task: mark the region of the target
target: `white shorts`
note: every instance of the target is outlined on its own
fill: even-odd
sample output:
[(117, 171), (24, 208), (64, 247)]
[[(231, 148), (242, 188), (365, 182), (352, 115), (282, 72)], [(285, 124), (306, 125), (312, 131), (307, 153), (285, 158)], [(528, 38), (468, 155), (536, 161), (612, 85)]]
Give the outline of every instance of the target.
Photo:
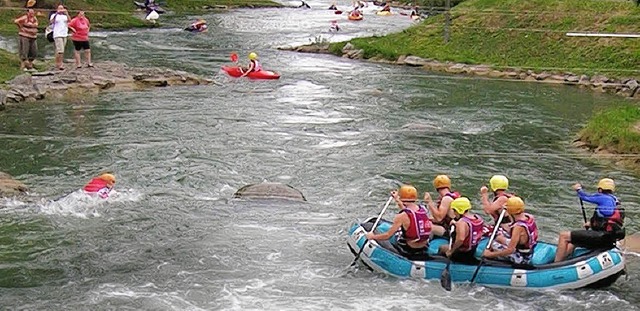
[(56, 37), (55, 39), (54, 37), (55, 53), (59, 54), (63, 54), (64, 52), (67, 41), (67, 38), (65, 37)]

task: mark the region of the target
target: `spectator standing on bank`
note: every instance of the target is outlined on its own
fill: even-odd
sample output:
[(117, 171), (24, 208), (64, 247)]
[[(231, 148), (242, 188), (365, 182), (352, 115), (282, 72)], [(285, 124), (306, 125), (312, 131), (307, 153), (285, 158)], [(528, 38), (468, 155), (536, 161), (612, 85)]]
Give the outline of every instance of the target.
[(89, 37), (90, 23), (88, 19), (85, 15), (84, 11), (79, 11), (77, 15), (69, 22), (68, 27), (74, 31), (71, 37), (74, 47), (74, 56), (76, 68), (80, 68), (82, 67), (80, 51), (84, 49), (85, 59), (88, 67), (93, 67), (91, 60), (91, 53), (89, 41)]
[(69, 15), (66, 9), (63, 5), (59, 5), (55, 14), (50, 15), (50, 24), (52, 24), (55, 49), (55, 62), (56, 68), (60, 70), (64, 70), (63, 62), (65, 46), (66, 46), (68, 33), (69, 30), (68, 23), (70, 19)]
[(26, 14), (21, 16), (14, 20), (14, 22), (18, 27), (19, 40), (18, 44), (19, 48), (19, 54), (21, 62), (20, 66), (21, 70), (30, 71), (36, 70), (33, 67), (33, 62), (37, 54), (37, 45), (36, 41), (38, 30), (38, 22), (33, 9), (28, 9)]

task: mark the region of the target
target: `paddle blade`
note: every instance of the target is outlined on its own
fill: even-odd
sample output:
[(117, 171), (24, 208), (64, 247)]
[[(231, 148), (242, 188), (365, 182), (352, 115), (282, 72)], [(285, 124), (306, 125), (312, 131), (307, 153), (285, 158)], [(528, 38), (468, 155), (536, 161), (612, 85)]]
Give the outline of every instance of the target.
[(451, 291), (452, 287), (451, 282), (451, 277), (449, 269), (449, 265), (447, 265), (445, 269), (443, 271), (441, 275), (440, 282), (441, 286), (447, 291)]
[(238, 62), (238, 55), (236, 53), (232, 53), (230, 56), (231, 61), (234, 62)]

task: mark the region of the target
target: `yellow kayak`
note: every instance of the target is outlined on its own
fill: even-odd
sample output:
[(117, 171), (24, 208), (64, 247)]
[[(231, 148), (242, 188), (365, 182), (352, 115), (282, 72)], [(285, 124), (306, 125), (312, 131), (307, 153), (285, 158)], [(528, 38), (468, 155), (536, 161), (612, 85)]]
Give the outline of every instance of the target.
[(384, 16), (388, 16), (393, 14), (389, 11), (380, 11), (376, 12), (377, 15)]

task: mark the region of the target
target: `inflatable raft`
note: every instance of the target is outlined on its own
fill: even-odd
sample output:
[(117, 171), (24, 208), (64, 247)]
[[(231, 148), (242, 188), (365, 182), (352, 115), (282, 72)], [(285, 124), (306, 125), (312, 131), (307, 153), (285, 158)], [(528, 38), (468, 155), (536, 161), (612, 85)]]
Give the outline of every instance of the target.
[[(261, 71), (256, 71), (249, 73), (246, 77), (253, 79), (279, 79), (280, 75), (276, 72), (264, 70), (259, 70)], [(241, 77), (243, 74), (240, 67), (236, 66), (222, 66), (222, 70), (223, 70), (229, 75), (233, 77)]]
[(359, 21), (363, 20), (363, 15), (356, 16), (352, 15), (348, 15), (348, 19), (354, 21)]
[[(530, 265), (516, 265), (509, 262), (494, 260), (485, 260), (478, 273), (474, 283), (490, 287), (536, 289), (574, 289), (586, 287), (597, 288), (611, 286), (625, 271), (625, 260), (620, 251), (616, 249), (589, 250), (578, 248), (568, 260), (553, 264), (556, 249), (556, 245), (542, 242), (538, 242)], [(362, 224), (355, 224), (349, 229), (348, 246), (355, 255), (364, 247), (359, 259), (372, 270), (400, 278), (439, 279), (446, 264), (446, 257), (437, 254), (437, 250), (440, 245), (448, 244), (448, 240), (441, 238), (432, 239), (426, 253), (410, 256), (403, 254), (396, 246), (395, 236), (386, 241), (367, 240), (364, 236), (372, 226), (376, 218), (370, 218)], [(466, 264), (454, 262), (450, 265), (451, 280), (455, 283), (470, 282), (481, 254), (489, 240), (484, 237), (476, 251), (475, 262)], [(376, 229), (377, 233), (386, 231), (392, 226), (389, 221), (381, 220)]]
[(388, 11), (377, 11), (376, 14), (380, 16), (389, 16), (393, 14), (392, 12)]

